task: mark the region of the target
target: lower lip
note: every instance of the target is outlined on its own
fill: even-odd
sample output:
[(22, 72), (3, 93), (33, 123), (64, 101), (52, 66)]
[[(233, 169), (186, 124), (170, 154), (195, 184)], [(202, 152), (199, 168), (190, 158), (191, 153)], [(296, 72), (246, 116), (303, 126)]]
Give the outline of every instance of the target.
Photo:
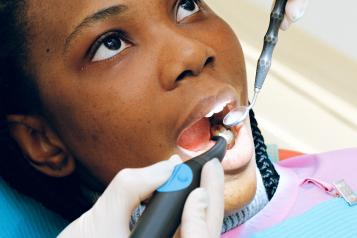
[[(225, 156), (222, 161), (222, 165), (225, 171), (233, 171), (241, 168), (245, 166), (250, 161), (253, 156), (254, 150), (254, 146), (251, 134), (248, 126), (245, 122), (243, 125), (239, 126), (238, 132), (235, 140), (235, 144), (229, 151), (228, 149)], [(179, 149), (184, 160), (187, 160), (203, 153), (209, 149), (214, 145), (214, 142), (212, 141), (205, 150), (193, 152), (179, 147)]]

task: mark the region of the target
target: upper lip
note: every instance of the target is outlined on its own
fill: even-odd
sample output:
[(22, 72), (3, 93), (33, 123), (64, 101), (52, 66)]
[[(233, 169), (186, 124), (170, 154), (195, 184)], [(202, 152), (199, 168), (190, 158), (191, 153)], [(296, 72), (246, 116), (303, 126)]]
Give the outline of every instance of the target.
[(203, 118), (213, 109), (218, 105), (224, 103), (226, 103), (233, 107), (236, 107), (238, 103), (237, 97), (235, 91), (231, 88), (225, 88), (219, 91), (214, 95), (207, 96), (198, 101), (191, 109), (181, 125), (179, 127), (179, 135), (177, 138), (182, 134), (184, 130)]

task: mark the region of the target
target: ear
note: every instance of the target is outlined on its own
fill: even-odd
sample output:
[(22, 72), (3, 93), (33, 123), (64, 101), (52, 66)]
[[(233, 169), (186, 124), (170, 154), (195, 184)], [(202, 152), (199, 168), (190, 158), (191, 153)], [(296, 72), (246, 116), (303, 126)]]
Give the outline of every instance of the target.
[(7, 120), (10, 125), (10, 132), (12, 136), (17, 142), (23, 153), (33, 167), (45, 174), (54, 177), (64, 177), (70, 175), (75, 169), (75, 161), (57, 134), (44, 119), (38, 116), (12, 115), (8, 115)]

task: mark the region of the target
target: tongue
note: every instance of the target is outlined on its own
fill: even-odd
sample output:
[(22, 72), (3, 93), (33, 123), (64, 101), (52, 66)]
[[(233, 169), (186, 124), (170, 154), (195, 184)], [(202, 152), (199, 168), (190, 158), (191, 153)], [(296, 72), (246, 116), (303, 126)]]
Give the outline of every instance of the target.
[(188, 128), (184, 130), (184, 131), (178, 139), (177, 144), (181, 147), (188, 150), (193, 151), (199, 151), (205, 148), (210, 141), (210, 123), (208, 119), (209, 118), (202, 118), (202, 119), (198, 121)]

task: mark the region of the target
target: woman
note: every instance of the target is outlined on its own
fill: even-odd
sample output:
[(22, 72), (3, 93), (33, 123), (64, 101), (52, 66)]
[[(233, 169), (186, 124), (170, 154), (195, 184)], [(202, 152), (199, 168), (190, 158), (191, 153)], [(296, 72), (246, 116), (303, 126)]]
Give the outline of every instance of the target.
[[(1, 146), (1, 174), (12, 186), (33, 197), (71, 221), (78, 217), (91, 207), (95, 201), (89, 198), (103, 192), (115, 175), (124, 168), (143, 167), (166, 159), (177, 153), (184, 161), (210, 146), (210, 128), (234, 106), (248, 104), (247, 87), (243, 54), (238, 40), (227, 24), (210, 10), (204, 2), (199, 0), (159, 1), (83, 1), (67, 2), (35, 0), (19, 1), (9, 1), (1, 0), (1, 22), (6, 23), (1, 29), (1, 92), (2, 141)], [(227, 215), (235, 216), (259, 194), (260, 205), (253, 208), (252, 216), (273, 196), (279, 177), (264, 153), (259, 153), (257, 170), (250, 121), (246, 120), (243, 125), (234, 129), (235, 145), (229, 150), (222, 164), (225, 172), (224, 181), (224, 210)], [(225, 231), (250, 217), (246, 217), (232, 225), (226, 225)], [(264, 152), (264, 144), (256, 144), (257, 149)], [(216, 107), (220, 107), (216, 114), (211, 114)], [(220, 167), (216, 166), (215, 173), (219, 174)], [(260, 133), (255, 124), (255, 134)], [(260, 173), (265, 173), (262, 180)]]

